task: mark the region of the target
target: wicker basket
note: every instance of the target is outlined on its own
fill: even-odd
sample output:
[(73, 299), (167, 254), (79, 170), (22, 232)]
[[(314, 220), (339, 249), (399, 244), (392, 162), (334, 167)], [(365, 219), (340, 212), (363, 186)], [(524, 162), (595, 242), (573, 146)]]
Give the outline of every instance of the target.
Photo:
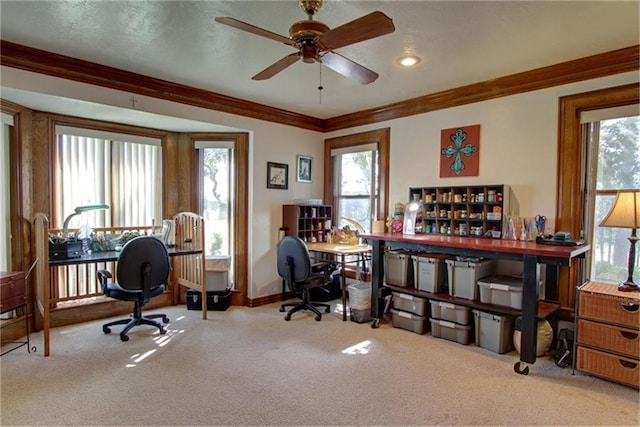
[[(580, 317), (586, 318), (614, 323), (618, 325), (630, 327), (634, 329), (638, 329), (640, 325), (640, 311), (638, 300), (629, 297), (620, 292), (611, 295), (611, 286), (615, 285), (597, 283), (591, 282), (588, 290), (580, 291)], [(603, 293), (606, 291), (610, 292), (607, 294)], [(604, 287), (601, 292), (600, 287)]]
[(579, 346), (577, 356), (577, 369), (587, 372), (594, 375), (622, 383), (638, 388), (640, 387), (640, 364), (638, 360), (623, 357)]
[(639, 331), (580, 319), (578, 322), (578, 343), (601, 348), (605, 348), (614, 352), (622, 353), (630, 355), (636, 355), (640, 354), (640, 336)]

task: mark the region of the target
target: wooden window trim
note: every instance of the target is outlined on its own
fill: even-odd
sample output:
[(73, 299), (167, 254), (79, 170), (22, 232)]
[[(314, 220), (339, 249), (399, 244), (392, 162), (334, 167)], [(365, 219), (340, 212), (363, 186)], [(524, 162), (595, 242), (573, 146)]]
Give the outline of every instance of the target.
[[(587, 147), (584, 142), (583, 129), (580, 123), (580, 115), (584, 111), (634, 104), (640, 102), (640, 83), (630, 84), (562, 97), (559, 100), (559, 120), (557, 186), (556, 230), (570, 231), (573, 236), (579, 236), (583, 221), (583, 212), (585, 188), (585, 159)], [(562, 312), (572, 314), (567, 317), (572, 317), (576, 293), (574, 284), (579, 280), (581, 272), (577, 268), (570, 269), (562, 268), (559, 283), (559, 300)]]
[(333, 188), (334, 166), (331, 156), (332, 149), (350, 147), (373, 143), (377, 144), (379, 167), (379, 191), (376, 209), (377, 218), (384, 221), (388, 215), (389, 168), (390, 166), (390, 127), (381, 129), (327, 139), (325, 140), (324, 161), (324, 203), (333, 206), (335, 202)]

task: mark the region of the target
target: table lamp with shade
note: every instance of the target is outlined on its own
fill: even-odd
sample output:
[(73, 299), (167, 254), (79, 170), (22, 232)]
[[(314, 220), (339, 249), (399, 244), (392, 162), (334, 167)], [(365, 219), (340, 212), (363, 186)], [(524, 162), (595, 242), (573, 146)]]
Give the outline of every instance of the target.
[(603, 227), (631, 228), (631, 235), (628, 239), (630, 243), (628, 259), (628, 276), (626, 281), (619, 284), (618, 289), (625, 292), (632, 291), (640, 291), (640, 285), (633, 282), (633, 274), (635, 259), (635, 246), (638, 239), (636, 232), (640, 225), (640, 190), (619, 190), (612, 207), (608, 213), (599, 225)]

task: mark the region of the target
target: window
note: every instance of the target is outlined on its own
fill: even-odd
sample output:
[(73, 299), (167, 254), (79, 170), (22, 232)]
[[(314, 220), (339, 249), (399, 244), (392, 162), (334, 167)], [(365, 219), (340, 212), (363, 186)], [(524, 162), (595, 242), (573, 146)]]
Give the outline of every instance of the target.
[[(590, 121), (584, 124), (587, 140), (589, 163), (587, 181), (587, 208), (585, 212), (586, 236), (588, 241), (592, 242), (592, 250), (590, 254), (590, 279), (600, 281), (617, 283), (626, 280), (627, 275), (630, 229), (599, 227), (599, 224), (612, 206), (617, 190), (640, 188), (640, 116), (636, 116)], [(606, 110), (599, 110), (600, 117), (608, 112), (614, 115), (621, 114)], [(584, 115), (583, 121), (588, 120), (597, 112), (592, 112)], [(638, 278), (638, 260), (634, 276)]]
[(379, 174), (378, 155), (377, 147), (365, 145), (346, 148), (342, 150), (335, 150), (332, 154), (335, 174), (334, 203), (336, 207), (336, 225), (340, 228), (351, 224), (343, 218), (348, 218), (357, 222), (368, 232), (371, 230), (371, 222), (376, 216), (374, 209), (377, 204), (378, 191), (377, 178)]
[(72, 218), (68, 228), (76, 228), (82, 225), (112, 227), (143, 226), (160, 223), (162, 219), (162, 154), (160, 139), (104, 132), (94, 130), (57, 126), (54, 162), (55, 175), (54, 180), (53, 220), (56, 227), (62, 228), (64, 219), (78, 206), (102, 204), (108, 205), (110, 209), (89, 211)]
[(11, 258), (11, 225), (10, 198), (10, 128), (13, 124), (13, 117), (0, 112), (0, 202), (0, 271), (12, 271)]
[(334, 223), (339, 227), (351, 224), (342, 218), (348, 218), (358, 222), (367, 232), (371, 231), (373, 220), (384, 220), (387, 216), (387, 196), (389, 169), (389, 156), (390, 134), (389, 128), (377, 130), (325, 140), (325, 184), (325, 203), (334, 206)]
[(233, 177), (234, 151), (231, 144), (224, 142), (196, 141), (196, 147), (199, 151), (200, 166), (201, 214), (205, 220), (205, 255), (223, 255), (227, 256), (232, 253), (230, 236), (233, 228), (233, 216), (231, 212), (231, 198), (234, 193), (232, 175)]

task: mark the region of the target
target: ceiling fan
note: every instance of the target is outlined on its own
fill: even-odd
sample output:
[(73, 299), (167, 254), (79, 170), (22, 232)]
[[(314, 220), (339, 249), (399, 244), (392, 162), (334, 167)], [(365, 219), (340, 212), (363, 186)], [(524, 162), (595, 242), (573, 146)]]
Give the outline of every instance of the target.
[(368, 84), (379, 78), (377, 73), (335, 52), (336, 49), (367, 40), (391, 33), (395, 30), (392, 20), (382, 12), (376, 11), (333, 29), (321, 22), (313, 20), (313, 16), (322, 6), (323, 0), (300, 0), (299, 5), (308, 16), (308, 20), (298, 21), (289, 28), (289, 38), (230, 17), (216, 17), (214, 21), (292, 46), (299, 51), (284, 57), (251, 78), (255, 80), (264, 80), (269, 79), (289, 66), (300, 60), (306, 63), (319, 62), (339, 73), (362, 84)]

